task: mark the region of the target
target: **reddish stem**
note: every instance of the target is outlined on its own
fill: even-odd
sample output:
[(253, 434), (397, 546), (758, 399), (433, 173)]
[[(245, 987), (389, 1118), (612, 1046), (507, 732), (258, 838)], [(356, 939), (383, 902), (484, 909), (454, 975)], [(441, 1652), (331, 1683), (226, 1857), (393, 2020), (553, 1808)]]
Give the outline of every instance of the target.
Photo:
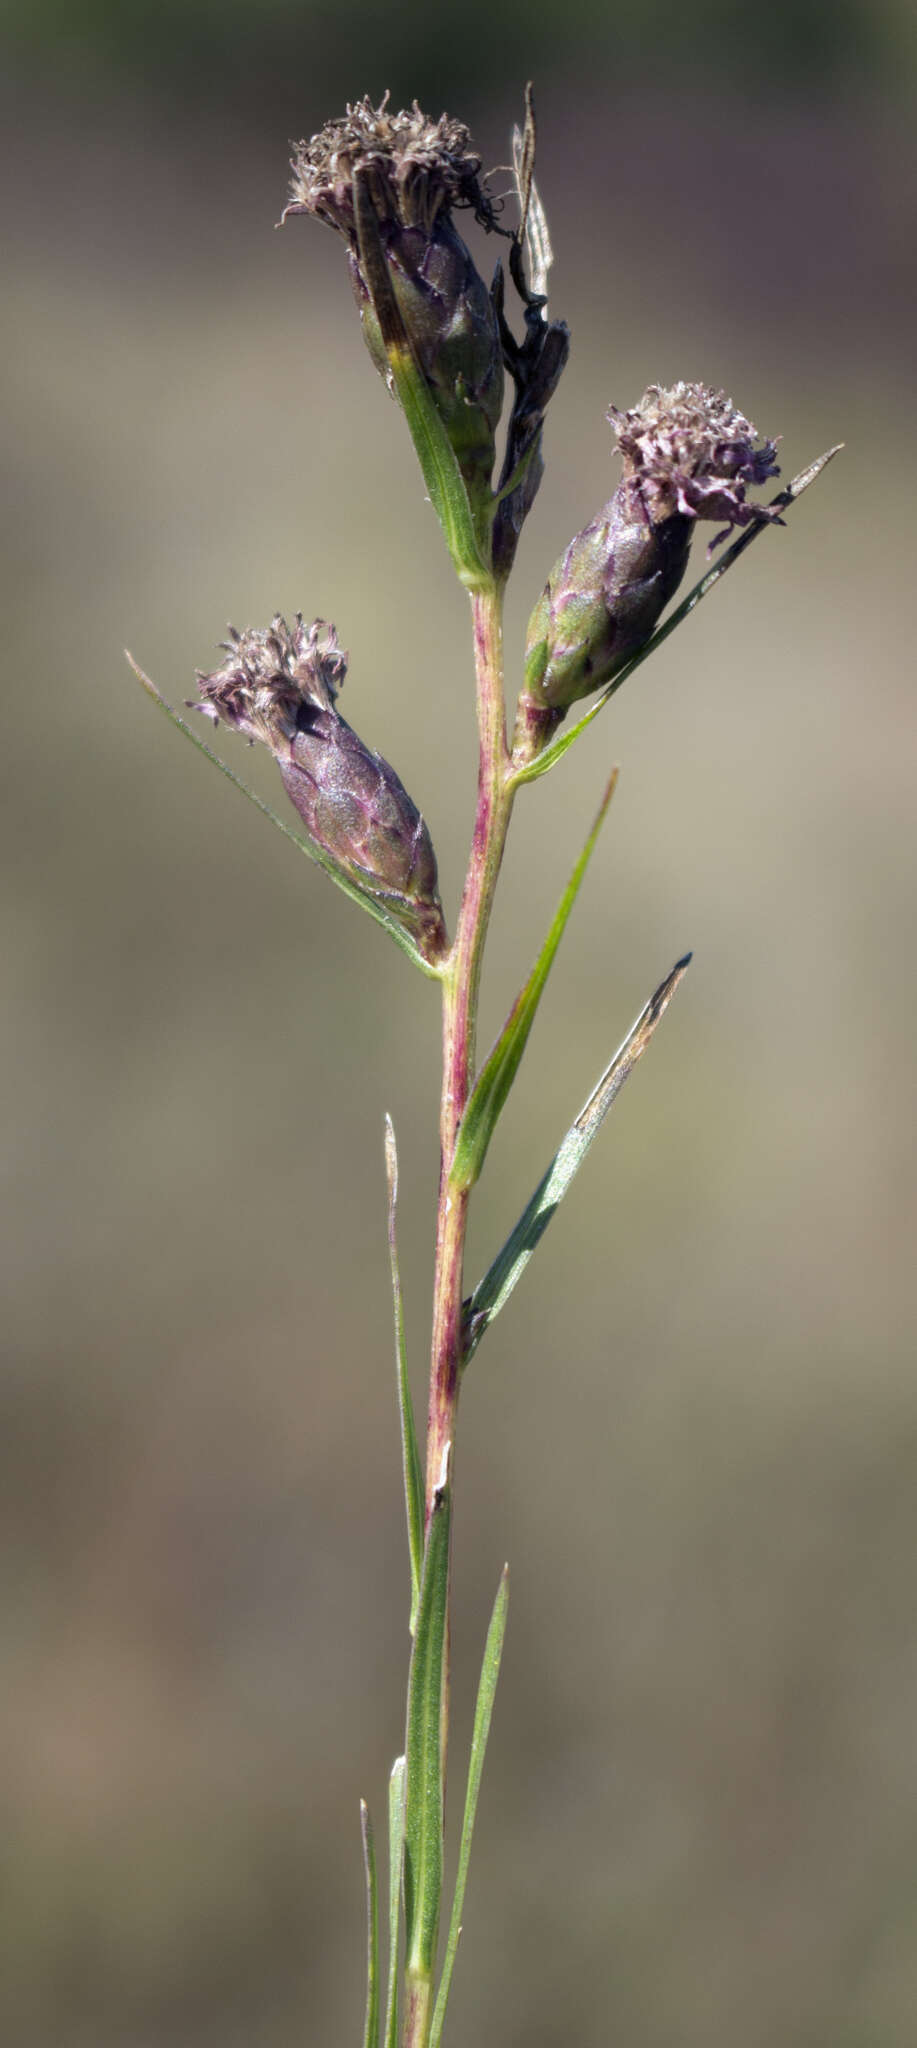
[(444, 1453), (453, 1439), (462, 1360), (463, 1259), (469, 1194), (448, 1187), (456, 1136), (473, 1081), (477, 1007), (483, 951), (512, 807), (503, 692), (501, 593), (497, 589), (472, 595), (480, 752), (476, 820), (455, 940), (443, 989), (443, 1074), (440, 1121), (441, 1163), (437, 1225), (427, 1450), (426, 1513), (428, 1522), (435, 1490), (441, 1484)]
[[(506, 738), (502, 659), (502, 593), (496, 588), (472, 595), (480, 755), (475, 826), (456, 934), (443, 982), (443, 1071), (440, 1122), (441, 1164), (437, 1219), (432, 1341), (427, 1443), (426, 1520), (428, 1526), (435, 1496), (454, 1467), (452, 1452), (464, 1348), (462, 1322), (464, 1245), (470, 1191), (449, 1186), (457, 1133), (473, 1082), (477, 1005), (483, 952), (514, 796)], [(405, 2007), (402, 2048), (427, 2048), (433, 2011), (433, 1978), (405, 1973)], [(449, 1620), (451, 1586), (447, 1588), (446, 1640), (438, 1733), (444, 1785), (449, 1720)]]

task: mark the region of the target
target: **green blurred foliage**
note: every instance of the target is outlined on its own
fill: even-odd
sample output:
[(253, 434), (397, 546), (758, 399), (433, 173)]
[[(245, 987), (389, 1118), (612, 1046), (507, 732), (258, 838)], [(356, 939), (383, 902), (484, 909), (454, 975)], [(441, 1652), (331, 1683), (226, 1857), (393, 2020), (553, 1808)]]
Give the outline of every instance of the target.
[(591, 76), (605, 72), (619, 82), (644, 75), (664, 88), (669, 82), (738, 85), (744, 92), (829, 94), (839, 90), (898, 90), (913, 68), (917, 39), (911, 0), (780, 0), (743, 7), (738, 35), (735, 0), (614, 0), (572, 0), (560, 11), (547, 0), (468, 0), (439, 25), (425, 0), (387, 6), (356, 0), (338, 8), (291, 0), (132, 0), (38, 0), (7, 0), (3, 15), (11, 41), (58, 72), (96, 69), (205, 98), (222, 92), (245, 101), (248, 118), (262, 124), (309, 106), (312, 81), (319, 77), (333, 101), (390, 87), (398, 99), (416, 95), (435, 103), (445, 91), (477, 103), (503, 81), (519, 83), (529, 74), (544, 85), (576, 76), (585, 54)]

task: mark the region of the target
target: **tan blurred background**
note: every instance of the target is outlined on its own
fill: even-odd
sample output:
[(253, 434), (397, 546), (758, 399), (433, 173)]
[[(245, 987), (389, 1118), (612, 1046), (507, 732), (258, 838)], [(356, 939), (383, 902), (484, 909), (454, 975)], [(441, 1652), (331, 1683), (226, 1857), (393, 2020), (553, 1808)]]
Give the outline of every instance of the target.
[[(366, 1793), (382, 1828), (386, 1774), (402, 1730), (407, 1605), (384, 1235), (382, 1112), (398, 1126), (411, 1365), (423, 1399), (437, 1072), (436, 993), (157, 717), (125, 670), (124, 643), (179, 701), (225, 629), (299, 608), (333, 618), (352, 657), (344, 711), (392, 759), (433, 825), (451, 912), (472, 815), (473, 743), (467, 625), (402, 425), (364, 355), (336, 239), (299, 220), (278, 234), (288, 143), (366, 89), (469, 118), (488, 162), (504, 162), (525, 76), (538, 81), (542, 188), (555, 238), (554, 310), (573, 326), (573, 359), (548, 421), (548, 475), (518, 558), (509, 651), (557, 550), (610, 492), (607, 408), (680, 376), (723, 384), (796, 468), (838, 438), (847, 452), (596, 725), (591, 741), (520, 805), (485, 992), (485, 1042), (519, 986), (612, 760), (623, 764), (618, 796), (477, 1202), (470, 1278), (495, 1250), (613, 1046), (678, 953), (695, 948), (691, 975), (514, 1301), (477, 1358), (464, 1395), (459, 1476), (455, 1799), (484, 1627), (503, 1557), (514, 1573), (507, 1653), (484, 1789), (449, 2040), (546, 2048), (908, 2048), (917, 2038), (917, 1383), (914, 1340), (912, 454), (915, 19), (907, 0), (738, 7), (467, 7), (462, 16), (298, 6), (7, 5), (4, 12), (4, 801), (5, 1336), (2, 1387), (3, 1677), (0, 1735), (0, 2036), (14, 2048), (276, 2048), (361, 2038), (363, 1924), (356, 1802)], [(228, 739), (224, 751), (267, 792), (272, 776)]]

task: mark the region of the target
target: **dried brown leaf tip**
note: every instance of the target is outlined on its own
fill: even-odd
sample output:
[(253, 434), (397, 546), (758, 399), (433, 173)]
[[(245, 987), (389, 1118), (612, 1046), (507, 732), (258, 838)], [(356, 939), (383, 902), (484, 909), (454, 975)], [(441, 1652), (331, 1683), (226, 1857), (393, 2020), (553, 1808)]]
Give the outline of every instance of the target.
[(307, 626), (298, 614), (292, 628), (277, 614), (268, 630), (230, 630), (221, 667), (209, 674), (198, 673), (201, 712), (268, 746), (277, 761), (284, 785), (315, 847), (337, 871), (393, 914), (432, 963), (440, 958), (448, 945), (438, 891), (435, 853), (426, 824), (391, 765), (365, 745), (334, 707), (348, 667), (334, 628), (318, 620)]

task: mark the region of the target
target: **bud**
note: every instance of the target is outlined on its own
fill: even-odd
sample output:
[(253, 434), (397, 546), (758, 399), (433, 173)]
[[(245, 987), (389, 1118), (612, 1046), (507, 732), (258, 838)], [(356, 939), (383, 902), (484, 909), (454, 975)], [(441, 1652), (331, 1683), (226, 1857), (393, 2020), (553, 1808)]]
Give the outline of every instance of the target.
[(497, 319), (491, 296), (454, 224), (453, 209), (468, 208), (487, 230), (495, 226), (494, 206), (479, 181), (481, 164), (464, 125), (444, 114), (434, 123), (417, 108), (390, 113), (387, 94), (377, 109), (366, 97), (310, 139), (295, 146), (291, 197), (282, 215), (310, 213), (339, 231), (347, 242), (352, 281), (370, 354), (391, 389), (392, 378), (359, 229), (355, 182), (358, 177), (371, 205), (387, 272), (411, 347), (447, 433), (470, 496), (476, 499), (489, 487), (503, 397), (503, 360)]
[(552, 572), (529, 623), (519, 737), (527, 752), (535, 751), (572, 703), (606, 684), (645, 645), (686, 570), (694, 525), (700, 519), (726, 522), (711, 548), (735, 526), (779, 518), (776, 509), (746, 502), (746, 487), (778, 474), (773, 440), (755, 448), (756, 430), (723, 393), (699, 384), (677, 383), (670, 391), (651, 384), (637, 407), (628, 411), (608, 410), (623, 462), (623, 476), (611, 500), (588, 526), (573, 539)]
[(335, 699), (346, 675), (347, 657), (339, 647), (334, 627), (317, 620), (307, 628), (298, 614), (292, 629), (277, 615), (268, 631), (231, 629), (223, 665), (211, 674), (198, 673), (202, 713), (266, 744), (276, 759), (286, 791), (304, 823), (310, 839), (338, 872), (391, 911), (431, 962), (446, 950), (447, 938), (438, 891), (436, 858), (426, 825), (391, 766), (367, 748), (335, 709)]

